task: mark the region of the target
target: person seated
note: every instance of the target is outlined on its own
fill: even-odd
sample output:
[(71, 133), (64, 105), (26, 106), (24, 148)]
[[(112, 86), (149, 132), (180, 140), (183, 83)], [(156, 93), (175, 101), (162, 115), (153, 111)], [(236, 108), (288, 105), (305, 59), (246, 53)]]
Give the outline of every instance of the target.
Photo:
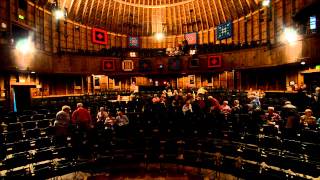
[(182, 109), (183, 114), (186, 115), (188, 113), (192, 113), (193, 112), (191, 102), (190, 100), (187, 100), (183, 106)]
[(104, 123), (106, 127), (106, 129), (113, 128), (114, 123), (115, 125), (116, 120), (114, 116), (111, 115), (113, 114), (109, 112), (108, 115), (105, 120), (105, 123)]
[(100, 107), (100, 109), (98, 113), (97, 114), (97, 118), (96, 116), (97, 120), (97, 124), (98, 123), (102, 122), (104, 124), (107, 117), (108, 117), (108, 113), (106, 112), (104, 107)]
[(234, 100), (232, 109), (231, 110), (232, 114), (240, 114), (241, 113), (243, 109), (241, 105), (240, 104), (239, 100)]
[(119, 110), (118, 115), (116, 118), (116, 124), (119, 126), (124, 126), (129, 124), (129, 120), (127, 116), (122, 112), (124, 111), (120, 111)]
[(316, 128), (317, 122), (316, 123), (316, 119), (313, 115), (312, 117), (312, 110), (310, 109), (306, 109), (305, 112), (305, 114), (300, 117), (300, 124), (304, 127), (312, 128), (312, 129)]
[(223, 114), (224, 113), (226, 115), (228, 115), (231, 111), (231, 109), (229, 105), (228, 106), (228, 101), (223, 101), (223, 103), (220, 108)]
[(170, 90), (172, 89), (168, 89), (167, 95), (168, 97), (172, 97), (173, 95), (172, 91)]
[(252, 107), (253, 111), (258, 110), (262, 109), (261, 108), (261, 104), (259, 98), (259, 97), (252, 95), (250, 97), (249, 95), (250, 103), (251, 105), (252, 103)]
[(274, 111), (274, 107), (268, 107), (268, 111), (265, 114), (264, 119), (266, 123), (266, 124), (271, 125), (278, 125), (281, 118), (279, 114), (275, 112)]

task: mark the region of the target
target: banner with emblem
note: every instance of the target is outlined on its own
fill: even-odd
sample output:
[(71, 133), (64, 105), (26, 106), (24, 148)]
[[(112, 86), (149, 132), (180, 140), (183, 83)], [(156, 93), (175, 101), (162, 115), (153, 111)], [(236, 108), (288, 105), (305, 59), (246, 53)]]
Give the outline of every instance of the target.
[(131, 48), (139, 48), (140, 47), (139, 38), (140, 37), (128, 36), (128, 47)]
[(115, 69), (115, 64), (114, 59), (103, 59), (102, 62), (102, 70), (105, 71), (114, 71)]
[(107, 32), (104, 30), (96, 28), (93, 28), (92, 31), (92, 43), (98, 44), (102, 44), (106, 45), (107, 43), (108, 38), (107, 37)]
[(134, 62), (131, 60), (123, 60), (122, 63), (122, 70), (125, 71), (133, 71), (134, 67)]
[(188, 44), (188, 45), (192, 45), (197, 44), (197, 33), (195, 32), (193, 33), (186, 33), (185, 36), (185, 40), (187, 40)]
[(208, 55), (208, 68), (212, 68), (221, 67), (222, 61), (222, 60), (221, 56), (215, 55)]

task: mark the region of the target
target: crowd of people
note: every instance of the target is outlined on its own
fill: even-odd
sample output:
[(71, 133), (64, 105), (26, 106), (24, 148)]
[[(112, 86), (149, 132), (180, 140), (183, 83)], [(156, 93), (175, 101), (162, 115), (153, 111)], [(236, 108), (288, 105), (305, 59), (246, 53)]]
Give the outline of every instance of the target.
[[(305, 112), (299, 112), (296, 106), (289, 101), (285, 101), (280, 109), (276, 109), (272, 106), (266, 107), (268, 108), (263, 110), (261, 100), (265, 95), (263, 91), (258, 91), (254, 94), (252, 90), (248, 91), (247, 101), (242, 102), (234, 96), (231, 103), (227, 100), (220, 97), (215, 97), (208, 95), (205, 89), (201, 88), (197, 92), (191, 91), (186, 93), (181, 90), (166, 89), (160, 95), (156, 94), (152, 97), (145, 97), (143, 98), (135, 93), (131, 99), (142, 104), (141, 109), (136, 111), (142, 113), (144, 118), (154, 121), (158, 124), (168, 126), (168, 121), (174, 122), (170, 126), (178, 126), (186, 129), (197, 124), (202, 124), (206, 126), (214, 126), (214, 128), (222, 128), (226, 125), (231, 123), (235, 132), (243, 131), (244, 127), (249, 131), (256, 132), (260, 128), (264, 126), (272, 127), (276, 131), (282, 131), (287, 137), (295, 137), (298, 131), (302, 129), (308, 129), (315, 130), (319, 128), (320, 121), (319, 110), (319, 96), (320, 88), (316, 88), (316, 93), (306, 96), (312, 99), (310, 106), (305, 107)], [(84, 108), (82, 103), (78, 103), (75, 111), (70, 115), (71, 110), (69, 106), (63, 106), (61, 111), (57, 112), (55, 124), (57, 138), (62, 140), (72, 131), (79, 129), (83, 131), (88, 131), (96, 127), (113, 130), (117, 129), (123, 133), (128, 133), (124, 130), (129, 124), (129, 118), (125, 115), (126, 111), (118, 109), (116, 114), (107, 107), (100, 107), (99, 111), (96, 116), (92, 115), (88, 110)], [(247, 122), (242, 122), (241, 115), (243, 114), (247, 115)], [(317, 112), (313, 113), (315, 108)]]

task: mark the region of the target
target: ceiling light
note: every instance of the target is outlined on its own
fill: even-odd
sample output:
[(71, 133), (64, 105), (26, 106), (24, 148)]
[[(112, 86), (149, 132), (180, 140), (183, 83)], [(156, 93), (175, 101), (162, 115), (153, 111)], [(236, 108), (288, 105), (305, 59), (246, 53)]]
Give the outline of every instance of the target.
[(262, 2), (262, 6), (267, 7), (269, 7), (270, 3), (270, 0), (263, 0)]
[(163, 39), (164, 37), (164, 33), (160, 32), (155, 34), (155, 38), (159, 41)]
[(1, 24), (1, 28), (6, 29), (7, 28), (7, 24), (3, 22)]
[(58, 9), (54, 11), (55, 18), (58, 20), (63, 19), (65, 16), (65, 12), (63, 10), (59, 9)]
[(29, 54), (27, 53), (32, 53), (34, 50), (34, 46), (31, 40), (31, 38), (25, 38), (27, 39), (22, 39), (17, 42), (16, 47), (17, 50), (24, 55)]
[(301, 61), (301, 65), (305, 65), (307, 63), (305, 61)]
[(190, 55), (192, 55), (196, 54), (196, 50), (190, 50)]
[(19, 14), (18, 17), (19, 19), (24, 20), (26, 18), (24, 16)]
[(289, 42), (290, 44), (296, 42), (298, 38), (298, 34), (296, 30), (292, 28), (285, 28), (284, 31), (284, 35), (285, 41)]
[(131, 57), (137, 57), (137, 53), (135, 52), (130, 52), (129, 55)]

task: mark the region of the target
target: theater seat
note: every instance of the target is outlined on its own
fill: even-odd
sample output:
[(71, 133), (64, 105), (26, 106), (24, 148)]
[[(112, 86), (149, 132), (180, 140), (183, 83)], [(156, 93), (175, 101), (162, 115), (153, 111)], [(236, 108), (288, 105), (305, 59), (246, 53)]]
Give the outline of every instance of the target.
[(25, 138), (28, 139), (35, 139), (40, 137), (41, 136), (41, 132), (40, 129), (29, 129), (31, 130), (27, 130), (25, 133)]
[(45, 119), (37, 121), (37, 127), (40, 128), (46, 128), (50, 126), (50, 119)]

